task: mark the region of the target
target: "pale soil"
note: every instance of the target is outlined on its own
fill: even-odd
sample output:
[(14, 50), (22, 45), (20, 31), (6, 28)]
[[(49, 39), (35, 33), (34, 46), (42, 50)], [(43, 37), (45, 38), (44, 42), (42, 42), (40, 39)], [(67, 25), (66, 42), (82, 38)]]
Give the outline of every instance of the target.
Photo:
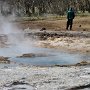
[(52, 48), (63, 49), (66, 50), (64, 49), (74, 51), (87, 52), (89, 53), (90, 51), (90, 38), (86, 38), (72, 37), (66, 37), (54, 38), (50, 38), (52, 37), (48, 38), (47, 40), (38, 41), (37, 45), (38, 43), (38, 46)]

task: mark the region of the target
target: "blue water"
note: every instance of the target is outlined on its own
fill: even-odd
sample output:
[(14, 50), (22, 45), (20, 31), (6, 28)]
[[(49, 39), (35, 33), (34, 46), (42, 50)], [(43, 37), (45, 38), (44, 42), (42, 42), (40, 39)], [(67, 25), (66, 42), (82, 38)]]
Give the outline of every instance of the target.
[[(26, 58), (13, 58), (13, 60), (19, 63), (22, 63), (34, 65), (41, 65), (39, 66), (48, 65), (46, 66), (51, 65), (64, 65), (71, 64), (75, 64), (82, 61), (83, 59), (82, 60), (83, 56), (83, 55), (74, 54), (70, 54), (63, 52), (65, 53), (61, 52), (63, 53), (59, 52), (61, 53), (55, 53), (54, 51), (53, 55), (54, 53), (54, 56), (42, 57)], [(90, 58), (90, 57), (86, 57), (88, 58), (85, 60), (89, 60)]]
[[(84, 60), (87, 61), (89, 61), (90, 59), (90, 58), (89, 54), (85, 54), (73, 53), (67, 52), (67, 51), (65, 52), (53, 49), (41, 48), (34, 48), (36, 47), (32, 48), (34, 47), (30, 48), (24, 48), (24, 50), (19, 48), (18, 46), (18, 48), (16, 47), (12, 48), (14, 47), (10, 47), (8, 48), (4, 48), (0, 49), (0, 56), (6, 56), (10, 57), (10, 60), (19, 63), (17, 64), (23, 63), (21, 64), (26, 64), (35, 65), (44, 66), (59, 65), (60, 65), (75, 64)], [(39, 57), (25, 58), (16, 58), (16, 57), (21, 55), (26, 53), (37, 53), (35, 54), (39, 53), (48, 54), (48, 56), (46, 57)]]

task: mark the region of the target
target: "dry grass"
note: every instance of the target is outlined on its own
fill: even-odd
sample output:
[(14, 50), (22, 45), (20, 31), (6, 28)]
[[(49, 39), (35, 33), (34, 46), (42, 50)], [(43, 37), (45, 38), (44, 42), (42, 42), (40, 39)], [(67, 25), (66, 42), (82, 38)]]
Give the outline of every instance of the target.
[[(44, 20), (30, 21), (23, 21), (19, 22), (21, 27), (23, 28), (27, 28), (28, 27), (32, 29), (35, 29), (44, 27), (48, 29), (49, 31), (49, 29), (54, 30), (66, 30), (66, 25), (67, 19), (65, 18), (58, 20), (53, 19), (55, 20), (48, 20), (50, 19), (46, 20), (48, 19)], [(89, 16), (87, 17), (77, 17), (74, 19), (73, 26), (73, 30), (76, 31), (80, 31), (78, 30), (83, 31), (90, 31), (90, 17)], [(81, 26), (81, 27), (78, 26), (82, 25)]]

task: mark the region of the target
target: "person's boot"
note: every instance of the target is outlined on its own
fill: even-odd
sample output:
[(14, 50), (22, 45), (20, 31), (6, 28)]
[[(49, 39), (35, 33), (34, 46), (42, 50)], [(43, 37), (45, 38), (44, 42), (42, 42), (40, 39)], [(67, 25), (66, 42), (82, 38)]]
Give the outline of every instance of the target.
[(68, 20), (67, 23), (66, 30), (68, 30), (69, 24)]
[(68, 30), (69, 25), (67, 24), (66, 30)]
[(70, 30), (72, 30), (72, 25), (70, 25)]
[(72, 28), (69, 29), (72, 30)]

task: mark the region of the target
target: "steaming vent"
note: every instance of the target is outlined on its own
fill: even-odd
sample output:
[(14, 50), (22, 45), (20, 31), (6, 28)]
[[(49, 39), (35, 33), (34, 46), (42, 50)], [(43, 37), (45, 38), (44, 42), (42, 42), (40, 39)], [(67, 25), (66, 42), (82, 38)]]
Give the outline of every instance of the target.
[(0, 46), (3, 47), (7, 46), (7, 43), (8, 39), (7, 35), (0, 35)]

